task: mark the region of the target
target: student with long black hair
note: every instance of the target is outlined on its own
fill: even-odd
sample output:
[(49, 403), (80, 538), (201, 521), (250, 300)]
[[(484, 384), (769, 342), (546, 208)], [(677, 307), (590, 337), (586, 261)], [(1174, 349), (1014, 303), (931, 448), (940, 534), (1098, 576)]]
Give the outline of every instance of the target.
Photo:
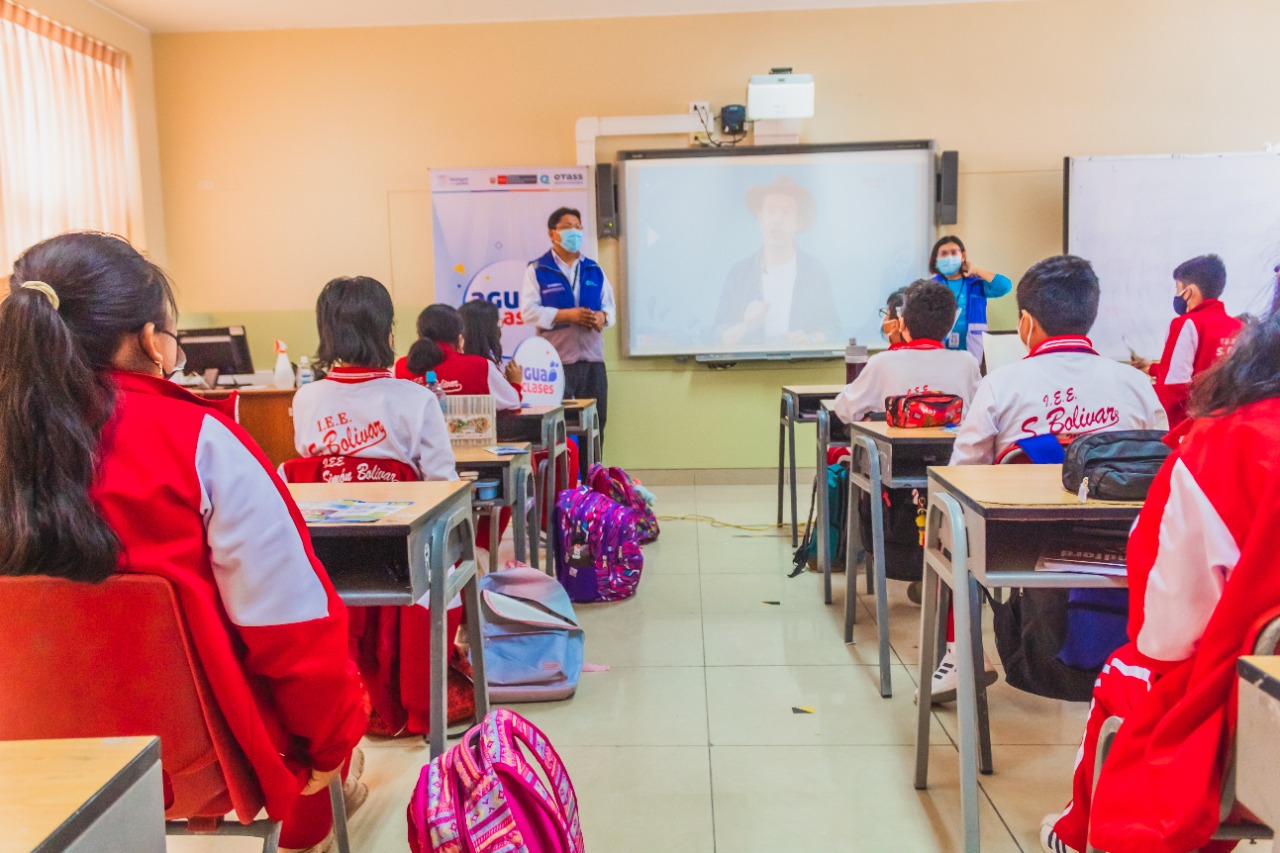
[[(1239, 333), (1233, 351), (1195, 382), (1189, 406), (1193, 420), (1152, 486), (1128, 541), (1129, 642), (1116, 651), (1097, 681), (1074, 778), (1072, 800), (1063, 814), (1046, 817), (1041, 828), (1042, 849), (1056, 853), (1084, 851), (1087, 839), (1102, 850), (1225, 851), (1236, 843), (1208, 842), (1218, 823), (1223, 760), (1229, 753), (1237, 656), (1250, 653), (1256, 632), (1266, 620), (1280, 614), (1280, 572), (1276, 572), (1274, 532), (1280, 524), (1280, 376), (1275, 369), (1280, 346), (1280, 289), (1278, 285), (1270, 315)], [(1093, 770), (1099, 729), (1110, 715), (1124, 719), (1094, 789)]]
[(442, 304), (435, 304), (423, 309), (417, 320), (418, 340), (413, 344), (407, 356), (398, 360), (395, 365), (395, 377), (426, 385), (426, 374), (434, 372), (440, 387), (448, 394), (477, 395), (492, 394), (498, 410), (519, 409), (520, 395), (494, 363), (483, 357), (464, 353), (464, 324), (458, 309)]
[(519, 391), (522, 383), (522, 367), (512, 359), (503, 365), (502, 327), (499, 310), (493, 303), (483, 299), (466, 300), (458, 309), (464, 325), (464, 352), (469, 355), (480, 355), (503, 369), (503, 374), (509, 383)]
[[(0, 316), (0, 575), (43, 574), (94, 583), (116, 573), (152, 574), (172, 582), (215, 698), (262, 787), (269, 817), (285, 820), (281, 843), (290, 849), (323, 848), (331, 823), (326, 786), (347, 760), (366, 728), (359, 679), (347, 653), (347, 612), (314, 554), (302, 517), (262, 452), (239, 426), (167, 379), (183, 359), (175, 331), (177, 309), (166, 275), (118, 236), (74, 232), (52, 238), (27, 249), (16, 261)], [(350, 796), (362, 802), (364, 786), (351, 782)], [(102, 661), (102, 667), (129, 666), (129, 661)]]

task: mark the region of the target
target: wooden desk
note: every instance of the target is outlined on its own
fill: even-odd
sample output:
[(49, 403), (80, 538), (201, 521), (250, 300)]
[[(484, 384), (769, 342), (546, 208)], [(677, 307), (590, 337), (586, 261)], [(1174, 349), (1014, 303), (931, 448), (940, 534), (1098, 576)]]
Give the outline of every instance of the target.
[[(556, 477), (549, 475), (554, 470), (559, 472), (563, 483), (569, 483), (567, 444), (567, 427), (564, 405), (556, 406), (532, 406), (513, 411), (498, 412), (497, 431), (499, 443), (518, 441), (529, 441), (534, 451), (546, 451), (548, 457), (539, 463), (535, 472), (535, 480), (537, 487), (537, 505), (535, 509), (544, 519), (544, 534), (547, 550), (548, 573), (554, 573), (553, 511), (556, 498)], [(536, 557), (532, 561), (534, 567), (538, 565)]]
[(886, 552), (883, 501), (879, 498), (882, 488), (914, 488), (924, 491), (927, 487), (927, 467), (948, 463), (956, 433), (939, 428), (895, 428), (884, 422), (863, 421), (849, 425), (852, 453), (850, 457), (850, 493), (848, 505), (846, 560), (846, 588), (844, 638), (846, 643), (852, 643), (857, 607), (857, 590), (854, 555), (855, 535), (860, 541), (860, 522), (852, 489), (856, 487), (870, 495), (872, 548), (867, 549), (867, 584), (874, 584), (878, 633), (881, 695), (886, 698), (892, 696), (886, 567), (884, 556)]
[(781, 389), (780, 429), (779, 434), (777, 524), (782, 525), (783, 519), (784, 455), (789, 446), (790, 474), (791, 539), (793, 548), (798, 545), (798, 528), (796, 474), (795, 423), (816, 421), (820, 401), (834, 398), (844, 389), (845, 385), (818, 385), (814, 386), (784, 385)]
[(0, 853), (36, 853), (114, 851), (134, 853), (164, 853), (166, 848), (164, 806), (159, 739), (153, 736), (0, 742)]
[(834, 399), (821, 399), (817, 412), (817, 439), (815, 476), (817, 480), (814, 536), (817, 543), (817, 561), (824, 577), (823, 587), (824, 603), (832, 604), (831, 560), (829, 530), (830, 507), (828, 503), (827, 482), (826, 478), (828, 451), (832, 446), (849, 446), (849, 428), (833, 413)]
[(1236, 760), (1235, 799), (1270, 828), (1280, 827), (1280, 656), (1244, 656), (1238, 660), (1239, 694), (1235, 756)]
[[(479, 638), (482, 615), (479, 600), (471, 509), (471, 483), (462, 481), (433, 481), (425, 482), (288, 484), (291, 495), (300, 503), (348, 499), (374, 502), (411, 500), (412, 504), (381, 520), (367, 523), (308, 523), (315, 553), (325, 566), (338, 593), (349, 606), (412, 605), (427, 597), (431, 618), (430, 703), (430, 753), (433, 758), (444, 751), (446, 721), (447, 655), (453, 638), (447, 637), (445, 612), (449, 601), (461, 592), (466, 615), (474, 636)], [(489, 710), (482, 642), (471, 645), (478, 719)]]
[(602, 462), (602, 433), (597, 405), (595, 398), (563, 399), (568, 435), (578, 437), (580, 441), (580, 468), (583, 481), (594, 463)]
[(949, 599), (953, 594), (958, 684), (957, 695), (962, 821), (966, 853), (979, 851), (977, 772), (992, 773), (992, 764), (985, 688), (978, 687), (976, 673), (982, 669), (982, 638), (979, 588), (1110, 588), (1127, 586), (1127, 579), (1065, 572), (1033, 570), (1044, 542), (1065, 534), (1073, 524), (1083, 524), (1127, 530), (1141, 509), (1142, 503), (1090, 500), (1084, 504), (1061, 486), (1062, 465), (941, 466), (928, 468), (929, 503), (926, 522), (915, 788), (927, 788), (931, 707), (931, 677), (945, 641), (942, 623)]
[(483, 477), (496, 477), (500, 482), (497, 500), (482, 500), (473, 495), (472, 510), (490, 513), (490, 572), (495, 569), (499, 543), (499, 520), (501, 507), (511, 507), (513, 516), (513, 536), (516, 560), (526, 562), (530, 544), (528, 530), (533, 531), (532, 552), (536, 555), (539, 548), (537, 519), (529, 526), (529, 511), (536, 504), (530, 451), (528, 442), (514, 442), (510, 445), (524, 447), (524, 453), (509, 455), (497, 455), (479, 446), (453, 447), (456, 465), (459, 471), (473, 471)]
[(195, 394), (206, 399), (226, 399), (233, 390), (238, 390), (237, 417), (240, 424), (261, 447), (274, 467), (299, 456), (295, 448), (292, 406), (295, 389), (282, 389), (267, 388), (257, 389), (195, 390)]

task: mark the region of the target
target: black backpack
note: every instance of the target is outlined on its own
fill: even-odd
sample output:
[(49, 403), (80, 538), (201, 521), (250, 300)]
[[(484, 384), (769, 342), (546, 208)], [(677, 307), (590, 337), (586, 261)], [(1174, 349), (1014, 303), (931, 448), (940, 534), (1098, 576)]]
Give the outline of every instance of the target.
[(1129, 430), (1097, 433), (1076, 438), (1067, 448), (1063, 465), (1062, 484), (1067, 491), (1077, 494), (1083, 481), (1088, 478), (1087, 496), (1097, 499), (1121, 501), (1141, 501), (1145, 499), (1151, 483), (1171, 452), (1162, 440), (1167, 433), (1156, 430)]

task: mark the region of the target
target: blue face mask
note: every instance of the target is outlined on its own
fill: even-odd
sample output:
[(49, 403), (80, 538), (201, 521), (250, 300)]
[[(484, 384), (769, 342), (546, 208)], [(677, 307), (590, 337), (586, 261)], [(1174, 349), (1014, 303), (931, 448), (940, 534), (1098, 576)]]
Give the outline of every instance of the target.
[(560, 244), (564, 250), (573, 253), (580, 251), (583, 239), (583, 231), (580, 229), (565, 229), (559, 231), (560, 239)]
[(962, 263), (961, 257), (957, 255), (938, 257), (936, 260), (936, 267), (939, 273), (945, 276), (950, 276), (956, 274), (960, 270)]

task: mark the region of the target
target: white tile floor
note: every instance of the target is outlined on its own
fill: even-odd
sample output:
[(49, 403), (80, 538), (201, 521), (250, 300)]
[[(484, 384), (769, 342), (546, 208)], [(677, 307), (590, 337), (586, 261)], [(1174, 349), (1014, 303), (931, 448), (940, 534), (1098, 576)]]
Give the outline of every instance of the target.
[[(611, 667), (608, 672), (584, 674), (576, 698), (562, 703), (518, 706), (561, 750), (580, 797), (585, 839), (591, 853), (789, 853), (803, 851), (954, 851), (959, 849), (959, 801), (954, 710), (935, 713), (929, 790), (913, 790), (914, 692), (919, 610), (905, 599), (905, 585), (890, 582), (895, 696), (879, 697), (873, 611), (863, 604), (854, 646), (841, 643), (843, 576), (837, 576), (835, 605), (822, 604), (817, 574), (789, 579), (790, 531), (754, 534), (694, 522), (664, 522), (661, 540), (645, 549), (646, 566), (639, 593), (631, 601), (577, 608), (587, 633), (587, 659)], [(1063, 806), (1086, 706), (1036, 699), (999, 683), (990, 695), (996, 774), (982, 778), (981, 827), (984, 851), (1038, 851), (1039, 818)], [(428, 753), (420, 740), (366, 743), (369, 801), (351, 820), (353, 849), (359, 853), (406, 851), (405, 806)], [(738, 523), (767, 523), (776, 515), (774, 486), (656, 487), (662, 515), (700, 514)], [(210, 846), (170, 843), (172, 851), (247, 851), (254, 848), (233, 843)], [(814, 708), (813, 715), (792, 713), (793, 706)]]

